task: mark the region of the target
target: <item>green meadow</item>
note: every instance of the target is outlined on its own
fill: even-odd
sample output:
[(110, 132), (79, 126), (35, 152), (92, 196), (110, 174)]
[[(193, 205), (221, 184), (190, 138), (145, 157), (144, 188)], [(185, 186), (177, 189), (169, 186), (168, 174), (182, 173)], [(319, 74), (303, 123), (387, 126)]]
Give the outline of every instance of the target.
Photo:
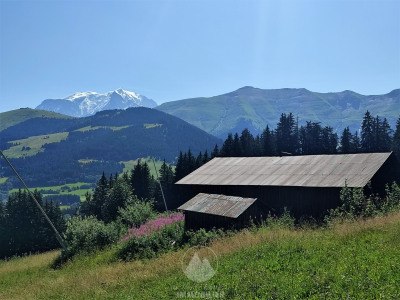
[[(88, 255), (81, 255), (58, 269), (52, 269), (51, 264), (59, 254), (59, 250), (0, 262), (0, 299), (151, 299), (200, 298), (247, 299), (400, 299), (400, 213), (394, 213), (387, 216), (338, 224), (325, 228), (304, 227), (295, 229), (279, 227), (263, 227), (244, 230), (232, 236), (213, 241), (209, 246), (218, 257), (209, 260), (214, 267), (218, 263), (215, 275), (209, 280), (203, 283), (197, 283), (188, 279), (182, 270), (181, 261), (187, 249), (165, 254), (155, 259), (139, 260), (124, 262), (113, 260), (114, 247)], [(204, 249), (199, 251), (199, 256), (204, 255)]]

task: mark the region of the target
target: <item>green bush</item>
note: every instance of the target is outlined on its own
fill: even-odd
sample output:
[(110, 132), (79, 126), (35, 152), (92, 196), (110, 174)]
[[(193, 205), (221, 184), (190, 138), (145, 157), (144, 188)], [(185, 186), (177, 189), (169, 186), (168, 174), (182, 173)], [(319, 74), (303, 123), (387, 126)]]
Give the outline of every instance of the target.
[(382, 207), (382, 212), (384, 213), (388, 213), (392, 211), (399, 210), (400, 210), (400, 187), (394, 181), (390, 187), (387, 183), (386, 187), (385, 192), (386, 190), (386, 196), (385, 201)]
[(290, 211), (285, 207), (284, 208), (283, 214), (278, 217), (274, 216), (270, 216), (264, 221), (262, 221), (261, 225), (267, 227), (278, 227), (291, 229), (295, 227), (295, 218), (290, 215)]
[(214, 240), (225, 235), (224, 231), (221, 229), (217, 229), (219, 230), (213, 229), (208, 231), (203, 228), (200, 229), (196, 231), (189, 231), (185, 232), (185, 241), (191, 246), (196, 246), (198, 245), (205, 246), (209, 244)]
[(154, 231), (149, 235), (134, 236), (126, 240), (119, 245), (115, 255), (117, 259), (128, 260), (148, 258), (154, 257), (162, 253), (168, 252), (174, 249), (178, 248), (182, 245), (184, 230), (184, 226), (183, 221), (180, 221), (163, 227), (158, 231)]
[(119, 229), (118, 225), (114, 223), (106, 224), (102, 221), (100, 221), (93, 216), (83, 218), (81, 217), (74, 217), (69, 220), (67, 224), (67, 229), (65, 233), (65, 240), (67, 247), (66, 251), (63, 251), (62, 254), (56, 262), (55, 266), (63, 262), (79, 253), (90, 252), (98, 249), (102, 249), (108, 245), (117, 242), (119, 235)]
[(351, 188), (346, 185), (342, 189), (340, 193), (340, 197), (342, 204), (341, 206), (335, 209), (331, 209), (328, 213), (325, 218), (326, 223), (331, 224), (329, 223), (345, 220), (353, 220), (357, 218), (369, 218), (381, 214), (386, 214), (392, 211), (400, 210), (400, 187), (395, 182), (390, 186), (386, 184), (386, 197), (383, 199), (377, 195), (372, 194), (366, 197), (362, 188)]
[(132, 200), (128, 201), (124, 208), (120, 208), (118, 214), (119, 212), (119, 217), (122, 223), (123, 224), (130, 227), (135, 226), (133, 227), (138, 227), (142, 224), (147, 220), (151, 218), (155, 217), (156, 213), (153, 209), (153, 201), (140, 201), (135, 195)]

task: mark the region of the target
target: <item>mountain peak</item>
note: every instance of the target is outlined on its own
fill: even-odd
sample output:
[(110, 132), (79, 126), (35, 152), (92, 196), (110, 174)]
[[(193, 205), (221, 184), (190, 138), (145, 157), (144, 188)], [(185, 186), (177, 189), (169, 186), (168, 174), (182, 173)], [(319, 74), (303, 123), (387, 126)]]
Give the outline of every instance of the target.
[(126, 109), (130, 107), (147, 107), (152, 108), (158, 105), (156, 102), (144, 96), (119, 88), (119, 89), (102, 94), (90, 91), (86, 92), (78, 92), (65, 98), (44, 100), (37, 108), (38, 109), (46, 110), (76, 117), (82, 117), (92, 115), (99, 111), (113, 109)]

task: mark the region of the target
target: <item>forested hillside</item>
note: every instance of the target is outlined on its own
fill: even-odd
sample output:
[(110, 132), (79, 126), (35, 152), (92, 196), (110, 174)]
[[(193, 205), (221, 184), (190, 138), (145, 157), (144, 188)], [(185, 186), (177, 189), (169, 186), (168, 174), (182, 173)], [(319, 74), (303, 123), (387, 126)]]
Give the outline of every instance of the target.
[[(125, 110), (102, 111), (91, 117), (58, 119), (44, 117), (32, 118), (7, 128), (0, 132), (1, 136), (0, 147), (18, 170), (29, 186), (45, 186), (58, 185), (73, 182), (96, 182), (103, 171), (107, 173), (121, 173), (126, 162), (149, 156), (160, 160), (164, 159), (168, 162), (173, 162), (181, 150), (191, 149), (195, 152), (211, 149), (222, 141), (177, 118), (156, 110), (145, 108), (132, 108)], [(2, 163), (0, 169), (0, 189), (4, 192), (14, 187), (19, 187), (7, 166)]]

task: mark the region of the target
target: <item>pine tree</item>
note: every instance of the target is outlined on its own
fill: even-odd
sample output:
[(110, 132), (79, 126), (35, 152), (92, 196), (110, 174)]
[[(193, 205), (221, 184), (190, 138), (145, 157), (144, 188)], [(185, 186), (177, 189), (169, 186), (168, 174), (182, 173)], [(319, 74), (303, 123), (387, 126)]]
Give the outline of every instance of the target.
[(132, 190), (134, 195), (135, 195), (140, 199), (150, 199), (152, 195), (151, 194), (151, 190), (152, 182), (150, 174), (150, 170), (146, 161), (142, 164), (140, 159), (137, 163), (136, 165), (132, 171), (130, 181)]
[(353, 137), (348, 126), (343, 131), (340, 141), (340, 152), (344, 154), (347, 154), (352, 152), (352, 147), (353, 149), (352, 143)]
[(239, 139), (240, 143), (241, 153), (238, 155), (241, 156), (250, 156), (248, 157), (254, 156), (255, 150), (255, 141), (253, 136), (247, 128), (242, 131), (242, 132)]
[(207, 163), (210, 159), (208, 153), (208, 152), (206, 149), (203, 156), (203, 159), (202, 164), (203, 164)]
[(353, 137), (351, 145), (352, 145), (351, 152), (354, 153), (358, 153), (362, 151), (361, 145), (361, 141), (358, 134), (358, 132), (357, 130), (353, 136)]
[(183, 154), (181, 150), (176, 164), (175, 173), (175, 182), (179, 181), (181, 179), (185, 176), (184, 173), (184, 165)]
[(277, 150), (278, 154), (282, 154), (284, 152), (288, 153), (293, 154), (297, 153), (298, 147), (298, 126), (297, 126), (292, 113), (289, 113), (289, 115), (282, 113), (276, 129), (276, 140)]
[(270, 130), (268, 124), (266, 128), (264, 131), (263, 131), (261, 139), (262, 147), (262, 155), (267, 156), (272, 156), (276, 155), (276, 143), (275, 139), (274, 132)]
[(374, 119), (368, 111), (368, 109), (363, 118), (361, 129), (361, 150), (364, 152), (373, 152), (375, 148), (374, 126)]
[(91, 203), (88, 203), (88, 206), (84, 208), (84, 211), (88, 212), (87, 216), (88, 215), (92, 215), (100, 219), (102, 215), (102, 207), (106, 200), (109, 192), (110, 190), (110, 185), (103, 171), (101, 178), (96, 185), (96, 186), (94, 190)]
[(390, 151), (392, 142), (392, 140), (391, 136), (393, 132), (386, 118), (384, 118), (379, 131), (379, 142), (377, 146), (378, 146), (378, 151), (385, 152)]
[(321, 153), (324, 154), (333, 154), (337, 153), (338, 138), (337, 134), (333, 132), (333, 128), (329, 126), (327, 126), (322, 129), (321, 133), (322, 137), (321, 139), (322, 145), (322, 149)]
[(198, 167), (202, 166), (203, 162), (203, 157), (202, 152), (200, 152), (197, 157), (195, 161), (195, 164), (196, 168), (200, 168)]
[(400, 158), (400, 114), (399, 117), (396, 123), (396, 128), (393, 136), (392, 147), (393, 152)]
[(221, 148), (220, 155), (224, 157), (228, 157), (233, 155), (233, 138), (231, 133), (229, 133), (227, 138), (224, 142)]
[(217, 144), (216, 144), (211, 154), (211, 159), (212, 159), (219, 156), (220, 154), (220, 152)]
[(241, 142), (238, 134), (236, 132), (233, 138), (232, 152), (230, 156), (238, 157), (242, 156), (242, 151)]

